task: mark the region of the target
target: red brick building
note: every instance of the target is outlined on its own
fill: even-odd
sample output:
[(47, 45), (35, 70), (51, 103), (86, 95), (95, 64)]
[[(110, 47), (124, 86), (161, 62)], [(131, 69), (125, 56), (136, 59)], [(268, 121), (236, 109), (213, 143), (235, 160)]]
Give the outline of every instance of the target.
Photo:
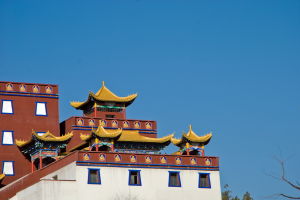
[(6, 177), (2, 182), (3, 186), (31, 172), (31, 165), (30, 160), (26, 159), (15, 144), (15, 139), (19, 139), (28, 140), (32, 134), (32, 130), (36, 131), (37, 133), (41, 135), (46, 132), (49, 131), (56, 135), (59, 135), (58, 89), (58, 85), (48, 84), (22, 83), (17, 82), (0, 82), (0, 132), (1, 136), (0, 151), (0, 174), (5, 171)]

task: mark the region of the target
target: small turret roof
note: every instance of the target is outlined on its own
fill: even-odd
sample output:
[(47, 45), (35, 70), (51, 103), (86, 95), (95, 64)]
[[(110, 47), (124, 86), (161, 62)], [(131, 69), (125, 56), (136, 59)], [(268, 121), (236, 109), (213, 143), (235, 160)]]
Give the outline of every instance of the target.
[(192, 130), (192, 126), (190, 124), (188, 133), (183, 133), (182, 138), (180, 139), (173, 138), (171, 142), (177, 146), (179, 146), (183, 143), (187, 143), (185, 142), (192, 143), (200, 143), (204, 145), (207, 145), (209, 142), (212, 136), (212, 133), (209, 133), (203, 136), (199, 136)]
[(34, 141), (35, 139), (40, 141), (49, 142), (67, 142), (73, 135), (73, 133), (68, 133), (62, 136), (55, 136), (51, 133), (48, 131), (44, 134), (40, 136), (34, 131), (32, 131), (32, 137), (31, 139), (26, 141), (24, 140), (17, 140), (16, 138), (16, 145), (19, 147), (24, 147)]

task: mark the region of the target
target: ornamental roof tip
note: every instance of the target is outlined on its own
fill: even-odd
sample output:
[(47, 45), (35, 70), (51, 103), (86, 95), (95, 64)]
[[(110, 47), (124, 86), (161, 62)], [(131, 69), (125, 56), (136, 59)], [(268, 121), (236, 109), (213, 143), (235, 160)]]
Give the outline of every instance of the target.
[(89, 139), (90, 137), (91, 139), (91, 134), (84, 134), (80, 133), (80, 139), (85, 141)]

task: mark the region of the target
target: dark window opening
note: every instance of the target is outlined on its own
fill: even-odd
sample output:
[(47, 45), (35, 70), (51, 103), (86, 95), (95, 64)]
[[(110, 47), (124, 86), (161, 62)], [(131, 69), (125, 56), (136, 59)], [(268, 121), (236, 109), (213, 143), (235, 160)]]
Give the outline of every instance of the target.
[(89, 169), (88, 174), (88, 184), (101, 184), (100, 175), (100, 169)]
[(179, 172), (169, 172), (169, 187), (181, 187), (181, 184)]
[(115, 118), (115, 115), (106, 115), (106, 118)]
[(199, 151), (197, 150), (193, 150), (188, 153), (191, 155), (199, 155)]
[(211, 188), (210, 177), (208, 173), (200, 173), (199, 176), (199, 188)]
[(130, 170), (129, 173), (129, 185), (131, 185), (140, 186), (141, 184), (141, 182), (140, 171), (134, 170)]
[(110, 149), (110, 147), (105, 145), (103, 145), (99, 147), (99, 151), (109, 151)]

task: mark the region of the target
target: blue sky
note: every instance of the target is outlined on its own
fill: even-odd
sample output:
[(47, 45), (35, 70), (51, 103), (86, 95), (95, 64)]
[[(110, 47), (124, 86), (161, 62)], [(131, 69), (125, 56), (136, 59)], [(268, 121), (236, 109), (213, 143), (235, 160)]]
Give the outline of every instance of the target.
[[(294, 193), (289, 187), (265, 174), (280, 175), (280, 169), (274, 158), (276, 156), (286, 160), (288, 176), (292, 180), (300, 180), (299, 170), (300, 166), (299, 139), (300, 127), (300, 0), (234, 1), (178, 1), (132, 0), (124, 1), (56, 1), (18, 1), (0, 0), (0, 80), (48, 83), (58, 84), (60, 88), (60, 121), (74, 115), (82, 114), (68, 106), (71, 100), (84, 100), (90, 90), (95, 92), (100, 88), (102, 80), (106, 81), (106, 86), (121, 97), (138, 91), (139, 97), (128, 109), (128, 118), (158, 120), (159, 137), (176, 131), (177, 138), (192, 124), (195, 132), (201, 135), (210, 131), (214, 134), (210, 144), (206, 148), (207, 155), (220, 156), (222, 186), (228, 183), (235, 194), (240, 195), (248, 191), (257, 199), (262, 199), (278, 192)], [(172, 147), (166, 150), (170, 152), (176, 149)]]

